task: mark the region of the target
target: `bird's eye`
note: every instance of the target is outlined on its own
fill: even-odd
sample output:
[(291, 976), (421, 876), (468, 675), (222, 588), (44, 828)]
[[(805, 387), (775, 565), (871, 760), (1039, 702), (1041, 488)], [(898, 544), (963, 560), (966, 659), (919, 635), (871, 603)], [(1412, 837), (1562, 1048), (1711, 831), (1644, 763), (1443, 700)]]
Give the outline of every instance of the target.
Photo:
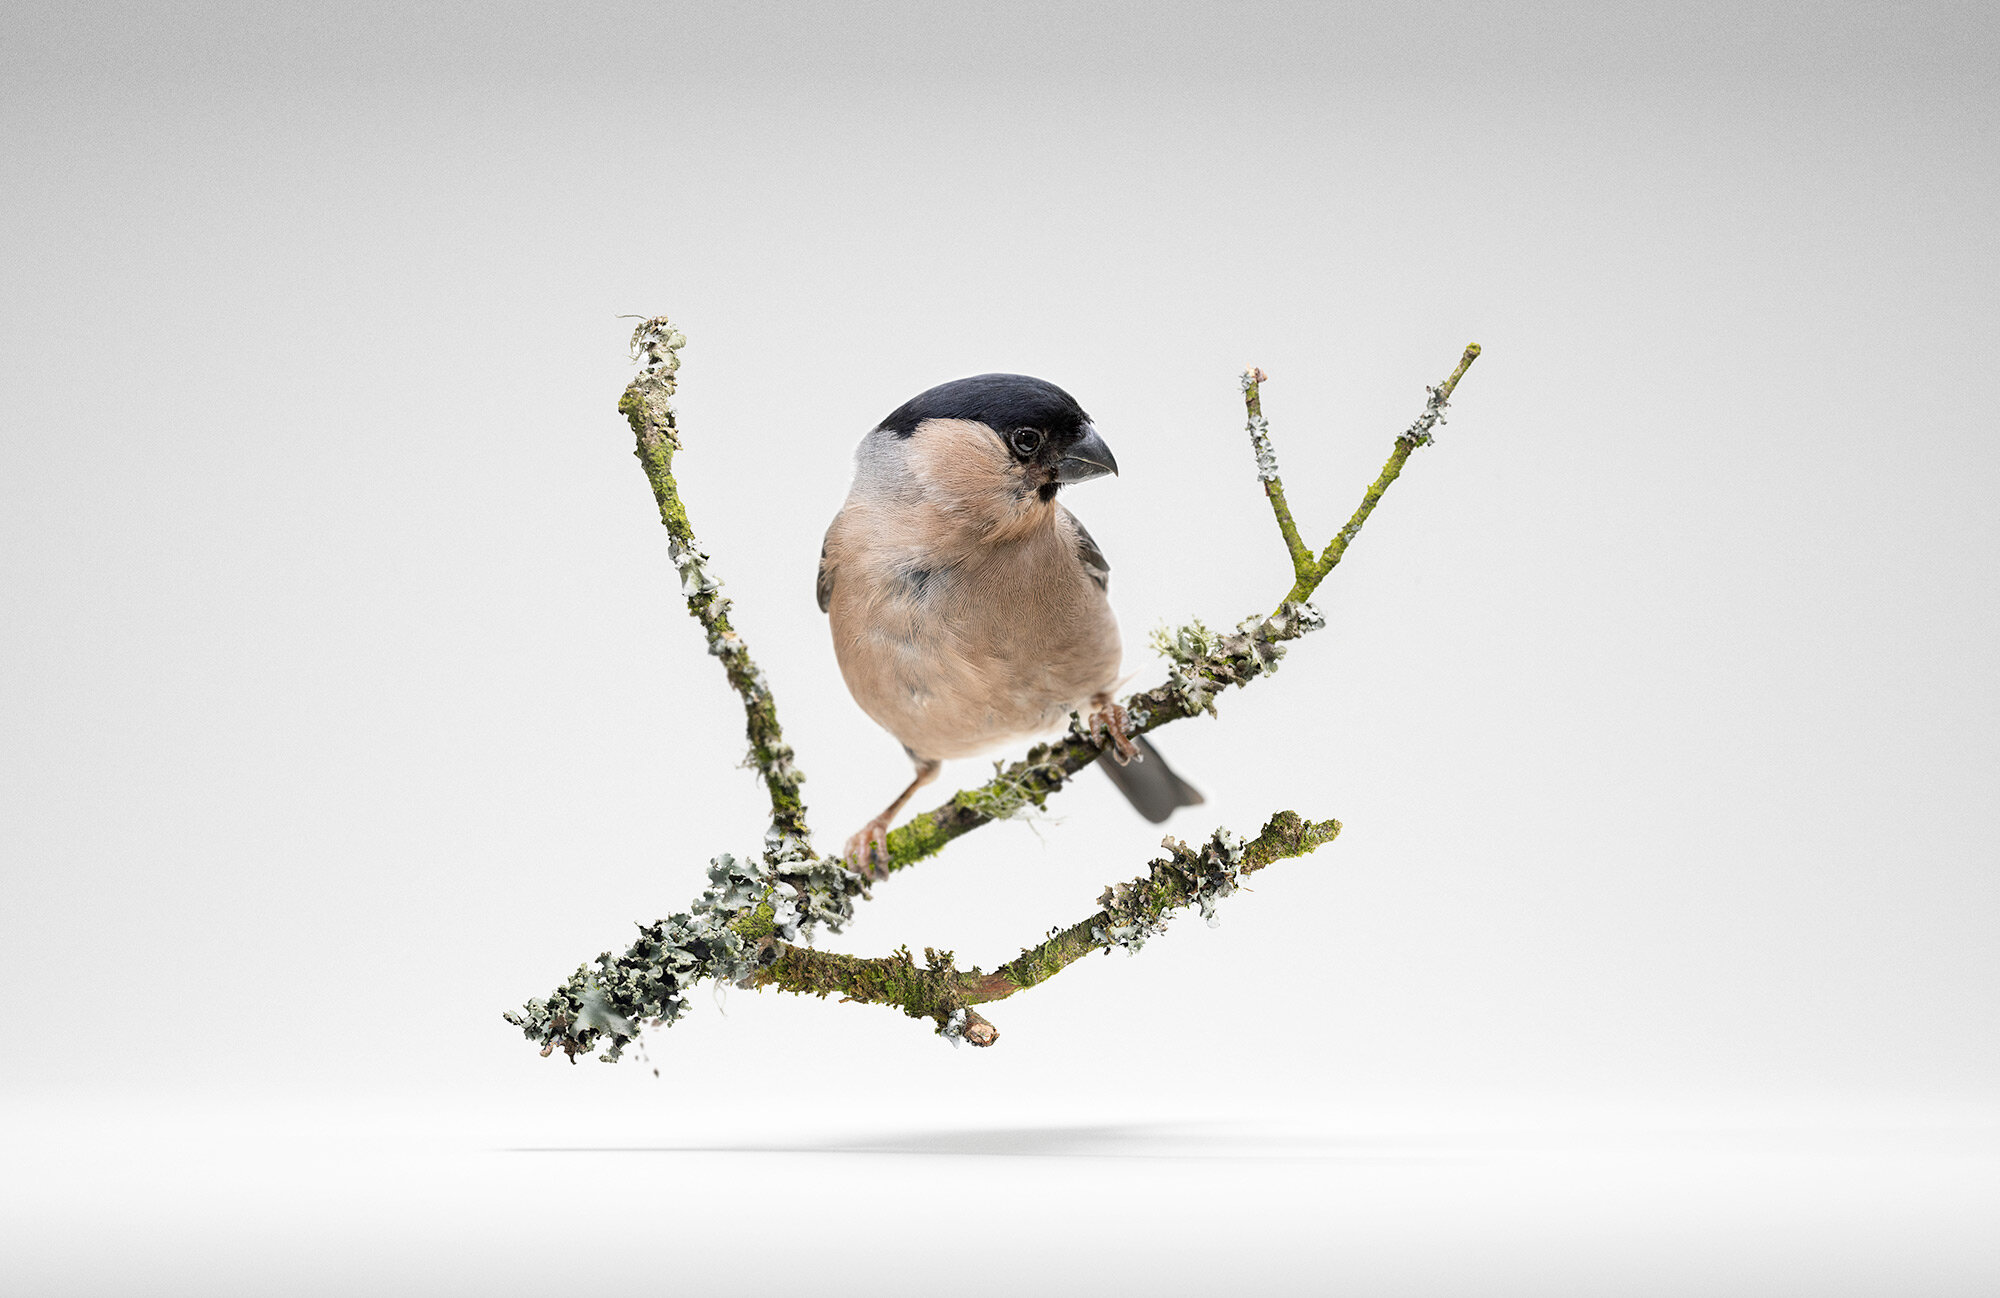
[(1010, 435), (1010, 442), (1015, 451), (1022, 456), (1032, 455), (1039, 449), (1043, 441), (1043, 434), (1039, 429), (1025, 427), (1014, 430)]

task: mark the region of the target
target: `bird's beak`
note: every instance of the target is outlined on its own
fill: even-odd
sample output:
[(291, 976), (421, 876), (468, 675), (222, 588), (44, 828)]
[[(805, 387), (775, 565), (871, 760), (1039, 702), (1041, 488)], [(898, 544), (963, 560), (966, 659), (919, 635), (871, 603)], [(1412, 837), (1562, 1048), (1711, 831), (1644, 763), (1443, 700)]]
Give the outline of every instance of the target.
[(1054, 481), (1060, 484), (1073, 484), (1109, 474), (1116, 475), (1118, 471), (1116, 462), (1109, 448), (1099, 436), (1093, 425), (1085, 424), (1081, 439), (1071, 446), (1057, 465)]

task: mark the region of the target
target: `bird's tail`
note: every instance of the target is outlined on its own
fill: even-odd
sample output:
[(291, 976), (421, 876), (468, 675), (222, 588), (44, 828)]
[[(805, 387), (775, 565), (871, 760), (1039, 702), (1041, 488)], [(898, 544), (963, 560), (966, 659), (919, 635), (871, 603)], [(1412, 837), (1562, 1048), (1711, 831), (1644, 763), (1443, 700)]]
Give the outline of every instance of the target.
[(1176, 775), (1146, 738), (1142, 736), (1133, 739), (1140, 755), (1126, 765), (1120, 766), (1108, 751), (1096, 764), (1150, 823), (1164, 822), (1176, 808), (1204, 803), (1203, 795)]

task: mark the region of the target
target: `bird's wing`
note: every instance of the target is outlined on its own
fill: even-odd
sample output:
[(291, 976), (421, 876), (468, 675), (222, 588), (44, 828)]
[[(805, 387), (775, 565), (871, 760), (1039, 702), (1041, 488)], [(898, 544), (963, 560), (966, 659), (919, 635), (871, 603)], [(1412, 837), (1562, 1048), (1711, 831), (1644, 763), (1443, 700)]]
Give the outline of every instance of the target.
[(1099, 586), (1100, 590), (1108, 592), (1108, 583), (1110, 572), (1109, 562), (1080, 521), (1064, 507), (1063, 512), (1074, 528), (1077, 542), (1077, 557), (1086, 574)]
[[(823, 540), (817, 575), (816, 587), (817, 599), (820, 610), (824, 613), (829, 612), (834, 585), (834, 568), (828, 563), (826, 541)], [(829, 538), (834, 527), (830, 526), (828, 532)], [(834, 522), (837, 526), (838, 517)]]

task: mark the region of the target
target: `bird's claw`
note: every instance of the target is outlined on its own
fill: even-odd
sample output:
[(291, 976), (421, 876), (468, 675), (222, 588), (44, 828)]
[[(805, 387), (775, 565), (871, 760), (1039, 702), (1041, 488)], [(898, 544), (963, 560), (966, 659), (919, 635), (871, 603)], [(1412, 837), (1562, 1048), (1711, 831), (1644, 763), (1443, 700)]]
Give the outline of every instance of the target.
[(1139, 756), (1138, 749), (1129, 735), (1129, 717), (1126, 709), (1114, 702), (1107, 701), (1096, 707), (1088, 717), (1087, 732), (1091, 740), (1103, 748), (1110, 744), (1112, 758), (1121, 766), (1126, 765)]
[(848, 839), (844, 851), (845, 866), (870, 880), (885, 877), (888, 871), (889, 851), (887, 840), (888, 820), (882, 816), (870, 822)]

